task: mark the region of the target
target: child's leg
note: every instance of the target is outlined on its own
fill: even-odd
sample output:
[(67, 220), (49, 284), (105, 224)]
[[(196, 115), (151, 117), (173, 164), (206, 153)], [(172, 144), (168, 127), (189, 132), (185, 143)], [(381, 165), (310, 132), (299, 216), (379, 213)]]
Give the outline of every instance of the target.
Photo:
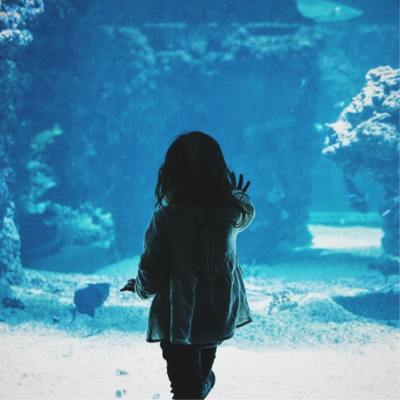
[(215, 359), (217, 348), (218, 347), (213, 347), (209, 348), (205, 348), (201, 350), (201, 360), (202, 372), (204, 379), (208, 379), (207, 378), (212, 368)]
[(161, 342), (160, 344), (163, 351), (163, 357), (167, 362), (167, 371), (171, 384), (172, 391), (174, 395), (173, 399), (199, 399), (201, 396), (203, 385), (203, 379), (201, 359), (201, 350), (198, 346), (180, 345), (173, 344), (169, 342)]

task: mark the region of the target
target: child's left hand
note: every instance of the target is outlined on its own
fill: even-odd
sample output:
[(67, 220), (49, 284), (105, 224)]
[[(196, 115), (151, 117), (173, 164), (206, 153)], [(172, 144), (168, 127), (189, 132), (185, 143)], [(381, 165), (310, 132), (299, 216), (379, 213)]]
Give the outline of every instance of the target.
[(232, 184), (235, 189), (242, 191), (245, 193), (250, 185), (250, 181), (249, 180), (243, 188), (242, 189), (243, 183), (243, 176), (244, 175), (240, 174), (238, 183), (236, 183), (236, 176), (234, 172), (231, 172), (231, 174)]
[(121, 292), (125, 291), (129, 291), (135, 293), (135, 288), (136, 280), (134, 279), (130, 279), (126, 285), (121, 289), (120, 290)]

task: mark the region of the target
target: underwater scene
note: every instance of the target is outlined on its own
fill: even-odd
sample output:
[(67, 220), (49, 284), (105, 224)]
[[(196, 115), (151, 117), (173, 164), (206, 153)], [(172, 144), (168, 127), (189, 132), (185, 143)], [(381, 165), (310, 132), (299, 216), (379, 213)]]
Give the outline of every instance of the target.
[(146, 341), (151, 300), (142, 300), (137, 294), (119, 290), (138, 275), (145, 234), (157, 201), (155, 194), (159, 170), (169, 147), (178, 135), (194, 131), (205, 132), (219, 143), (229, 169), (251, 183), (247, 190), (257, 212), (249, 227), (238, 235), (237, 254), (253, 322), (237, 329), (233, 337), (219, 345), (213, 369), (217, 381), (207, 399), (312, 399), (375, 400), (400, 399), (399, 282), (399, 79), (399, 0), (83, 0), (0, 0), (0, 399), (169, 399), (171, 388), (159, 344)]

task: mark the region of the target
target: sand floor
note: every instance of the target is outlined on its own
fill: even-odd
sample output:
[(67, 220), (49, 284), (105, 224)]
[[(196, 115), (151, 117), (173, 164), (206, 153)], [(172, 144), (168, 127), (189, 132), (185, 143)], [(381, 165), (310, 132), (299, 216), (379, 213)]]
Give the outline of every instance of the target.
[[(297, 260), (289, 259), (280, 265), (244, 265), (245, 279), (254, 322), (238, 330), (237, 335), (220, 346), (214, 366), (217, 384), (207, 399), (240, 399), (369, 400), (400, 399), (400, 345), (398, 320), (379, 320), (351, 313), (335, 302), (333, 297), (344, 295), (348, 296), (377, 291), (398, 291), (399, 276), (386, 278), (368, 268), (368, 257), (379, 255), (380, 230), (344, 230), (317, 227), (319, 235), (314, 244), (316, 253), (301, 252)], [(159, 345), (144, 342), (149, 303), (143, 302), (134, 295), (119, 292), (127, 276), (134, 277), (137, 258), (102, 269), (99, 275), (67, 274), (27, 270), (25, 284), (13, 287), (14, 295), (24, 302), (25, 309), (0, 308), (0, 400), (95, 399), (171, 399), (165, 365)], [(69, 324), (71, 317), (70, 311), (75, 290), (88, 284), (102, 281), (110, 282), (111, 288), (110, 295), (105, 304), (97, 310), (95, 318), (79, 314), (73, 324)], [(307, 300), (296, 308), (269, 315), (268, 308), (274, 294), (287, 290), (307, 294)], [(364, 247), (352, 242), (351, 237), (365, 235), (371, 238)], [(333, 242), (336, 248), (324, 251)]]
[[(120, 397), (127, 399), (158, 399), (171, 398), (164, 362), (158, 345), (145, 343), (142, 334), (131, 334), (109, 331), (85, 338), (78, 338), (65, 332), (54, 331), (40, 325), (24, 324), (17, 327), (1, 325), (0, 369), (0, 399), (111, 399)], [(354, 346), (340, 345), (292, 350), (245, 350), (230, 346), (228, 342), (219, 348), (214, 366), (217, 382), (208, 399), (332, 399), (361, 400), (374, 399), (399, 399), (399, 350), (395, 342)]]

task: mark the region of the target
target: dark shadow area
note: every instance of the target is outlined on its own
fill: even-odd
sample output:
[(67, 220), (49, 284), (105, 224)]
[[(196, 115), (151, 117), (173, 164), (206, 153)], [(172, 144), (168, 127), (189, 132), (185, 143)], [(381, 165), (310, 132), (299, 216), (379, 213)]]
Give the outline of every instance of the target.
[(364, 295), (352, 296), (344, 296), (334, 297), (333, 300), (352, 313), (363, 317), (381, 320), (399, 320), (399, 292), (392, 291), (385, 293), (369, 293)]

